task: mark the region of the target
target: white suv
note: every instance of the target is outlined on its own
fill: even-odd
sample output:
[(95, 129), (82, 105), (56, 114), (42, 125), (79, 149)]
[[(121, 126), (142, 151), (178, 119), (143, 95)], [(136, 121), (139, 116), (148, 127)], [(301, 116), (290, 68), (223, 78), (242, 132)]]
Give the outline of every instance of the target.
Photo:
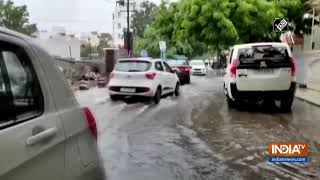
[(108, 85), (109, 93), (112, 100), (115, 100), (121, 97), (130, 96), (140, 96), (151, 97), (156, 104), (160, 102), (161, 96), (170, 93), (174, 93), (177, 97), (179, 94), (179, 87), (180, 83), (176, 73), (175, 73), (167, 63), (160, 59), (142, 58), (132, 58), (128, 59), (120, 59), (115, 66), (114, 71), (112, 72), (110, 81)]
[(0, 152), (1, 156), (0, 167), (0, 180), (19, 180), (23, 179), (30, 180), (70, 180), (105, 179), (103, 167), (101, 166), (97, 148), (97, 128), (95, 119), (88, 108), (79, 106), (62, 73), (55, 65), (52, 57), (35, 43), (33, 39), (6, 29), (0, 28), (0, 110), (1, 114), (0, 119)]
[(273, 103), (278, 99), (280, 102), (280, 108), (285, 111), (290, 111), (293, 101), (296, 87), (295, 76), (296, 69), (295, 65), (295, 61), (288, 45), (281, 43), (253, 43), (249, 44), (236, 45), (231, 49), (227, 65), (226, 74), (224, 78), (224, 91), (227, 101), (230, 106), (235, 106), (240, 100), (262, 100), (266, 103)]

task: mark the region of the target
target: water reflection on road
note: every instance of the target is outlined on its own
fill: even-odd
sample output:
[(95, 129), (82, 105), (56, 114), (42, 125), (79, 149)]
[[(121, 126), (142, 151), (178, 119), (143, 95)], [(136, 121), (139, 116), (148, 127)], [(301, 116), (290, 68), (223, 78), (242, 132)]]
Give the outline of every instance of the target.
[[(260, 108), (243, 105), (242, 109), (228, 109), (223, 96), (221, 78), (215, 78), (210, 75), (206, 77), (193, 77), (191, 85), (184, 86), (180, 97), (167, 97), (161, 101), (159, 105), (153, 105), (147, 102), (128, 103), (121, 101), (111, 103), (105, 89), (93, 89), (89, 91), (76, 93), (81, 105), (90, 105), (97, 118), (100, 133), (99, 140), (99, 145), (109, 180), (133, 180), (150, 179), (154, 180), (189, 179), (296, 179), (315, 179), (319, 177), (320, 167), (320, 112), (318, 108), (297, 100), (295, 101), (292, 113), (285, 114), (279, 113), (275, 110), (267, 111)], [(306, 141), (309, 145), (311, 163), (287, 163), (277, 164), (267, 163), (267, 143), (271, 141)]]

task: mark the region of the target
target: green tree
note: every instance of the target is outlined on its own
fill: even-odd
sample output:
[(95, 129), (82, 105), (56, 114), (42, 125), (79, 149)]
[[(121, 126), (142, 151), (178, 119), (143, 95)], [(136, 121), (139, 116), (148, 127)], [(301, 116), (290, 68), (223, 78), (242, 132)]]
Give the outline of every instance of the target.
[(155, 13), (157, 8), (156, 4), (153, 3), (148, 1), (145, 1), (141, 3), (140, 8), (139, 10), (135, 10), (132, 16), (132, 28), (136, 36), (141, 37), (142, 37), (145, 29), (146, 28), (151, 24), (155, 17)]
[[(269, 0), (216, 0), (212, 1), (204, 0), (185, 0), (174, 3), (169, 3), (162, 1), (156, 13), (156, 17), (151, 26), (145, 30), (142, 37), (137, 45), (150, 48), (156, 47), (158, 40), (166, 40), (168, 47), (168, 53), (184, 54), (189, 57), (200, 56), (204, 54), (213, 53), (219, 54), (223, 50), (237, 43), (243, 43), (267, 41), (278, 41), (279, 34), (273, 33), (272, 23), (273, 19), (278, 17), (283, 18), (289, 18), (295, 32), (307, 32), (308, 28), (305, 25), (305, 21), (303, 18), (306, 8), (304, 4), (306, 0), (283, 0), (279, 1)], [(154, 52), (156, 49), (152, 49)]]
[(103, 55), (103, 49), (106, 48), (110, 47), (109, 42), (112, 41), (112, 37), (111, 34), (107, 33), (102, 33), (98, 36), (99, 40), (99, 44), (97, 48), (97, 50), (100, 56), (102, 57)]
[(90, 44), (83, 44), (81, 45), (80, 54), (82, 58), (88, 58), (89, 60), (90, 56), (90, 51), (92, 56), (92, 54), (100, 53), (99, 52), (99, 51), (98, 47), (94, 47), (89, 45)]
[(27, 6), (15, 6), (13, 2), (9, 0), (7, 1), (0, 0), (0, 26), (17, 31), (28, 35), (32, 35), (33, 33), (37, 32), (37, 28), (36, 24), (30, 24), (29, 21), (29, 14), (27, 10)]

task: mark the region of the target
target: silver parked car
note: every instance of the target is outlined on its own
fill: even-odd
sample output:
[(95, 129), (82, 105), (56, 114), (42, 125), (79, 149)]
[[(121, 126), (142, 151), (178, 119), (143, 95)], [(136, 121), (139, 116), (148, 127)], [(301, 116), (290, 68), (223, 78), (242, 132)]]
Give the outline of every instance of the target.
[(30, 38), (26, 36), (1, 28), (0, 29), (0, 143), (0, 180), (7, 180), (94, 180), (105, 179), (104, 170), (101, 165), (97, 149), (97, 129), (95, 119), (88, 108), (79, 106), (63, 75), (55, 65), (53, 59)]

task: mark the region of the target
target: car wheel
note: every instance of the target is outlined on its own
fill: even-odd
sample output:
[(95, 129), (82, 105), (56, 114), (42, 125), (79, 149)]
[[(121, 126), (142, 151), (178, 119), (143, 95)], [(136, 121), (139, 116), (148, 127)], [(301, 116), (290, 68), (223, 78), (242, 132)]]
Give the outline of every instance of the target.
[(223, 86), (224, 90), (224, 95), (225, 93), (227, 103), (229, 107), (236, 107), (237, 105), (237, 101), (230, 98), (226, 87), (224, 86), (226, 85)]
[(280, 109), (284, 112), (290, 112), (291, 110), (292, 105), (293, 101), (293, 98), (291, 97), (287, 97), (285, 98), (281, 98), (280, 101)]
[(157, 104), (160, 102), (161, 98), (161, 96), (162, 92), (160, 87), (158, 87), (155, 94), (153, 98), (153, 101), (156, 105)]
[(190, 77), (186, 79), (188, 80), (185, 81), (186, 84), (190, 84)]
[(174, 94), (176, 95), (174, 96), (179, 96), (179, 88), (180, 90), (179, 86), (180, 88), (179, 83), (177, 83), (175, 89)]

